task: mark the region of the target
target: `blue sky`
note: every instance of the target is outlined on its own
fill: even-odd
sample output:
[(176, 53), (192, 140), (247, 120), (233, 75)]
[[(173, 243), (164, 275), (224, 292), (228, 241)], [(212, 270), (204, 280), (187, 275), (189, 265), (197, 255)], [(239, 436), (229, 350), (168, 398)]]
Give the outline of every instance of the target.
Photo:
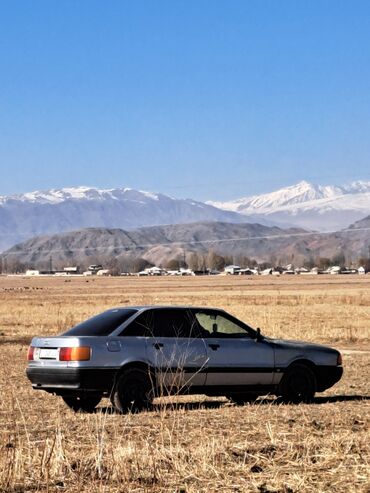
[(271, 190), (305, 179), (320, 183), (342, 183), (357, 179), (370, 179), (370, 1), (167, 0), (146, 1), (42, 0), (3, 0), (0, 5), (0, 195), (48, 188), (86, 184), (101, 187), (125, 186), (163, 192), (175, 196), (202, 199), (230, 199)]

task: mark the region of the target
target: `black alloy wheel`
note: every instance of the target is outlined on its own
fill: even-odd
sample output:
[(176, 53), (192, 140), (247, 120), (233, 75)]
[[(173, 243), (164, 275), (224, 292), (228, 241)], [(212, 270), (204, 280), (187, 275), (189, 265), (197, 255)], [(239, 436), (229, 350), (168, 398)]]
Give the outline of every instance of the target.
[(279, 394), (284, 402), (289, 403), (298, 403), (303, 402), (307, 403), (312, 402), (316, 391), (316, 378), (314, 372), (307, 366), (303, 364), (295, 364), (289, 368), (283, 377), (279, 389)]
[(120, 375), (115, 386), (111, 399), (112, 403), (117, 410), (122, 413), (133, 412), (138, 412), (149, 408), (150, 410), (154, 396), (154, 385), (151, 377), (149, 371), (137, 368), (133, 368), (125, 371)]

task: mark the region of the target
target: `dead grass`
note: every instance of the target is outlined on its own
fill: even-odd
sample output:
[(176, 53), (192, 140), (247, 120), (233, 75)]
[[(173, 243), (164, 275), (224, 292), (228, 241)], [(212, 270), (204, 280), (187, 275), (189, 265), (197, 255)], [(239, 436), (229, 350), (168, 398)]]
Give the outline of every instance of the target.
[(370, 388), (369, 381), (370, 353), (345, 353), (345, 376), (339, 384), (317, 398), (312, 405), (277, 405), (270, 399), (242, 407), (232, 406), (224, 399), (208, 399), (203, 396), (160, 399), (152, 412), (123, 416), (112, 414), (108, 401), (103, 401), (99, 412), (93, 415), (73, 414), (57, 397), (32, 390), (24, 374), (26, 346), (32, 335), (58, 333), (74, 323), (110, 306), (136, 304), (191, 304), (223, 307), (270, 335), (324, 342), (341, 347), (370, 350), (370, 278), (272, 279), (216, 278), (187, 279), (73, 279), (67, 283), (62, 279), (44, 279), (0, 278), (0, 492), (44, 491), (89, 492), (260, 492), (264, 493), (315, 492), (370, 492), (369, 462), (370, 456), (369, 434)]

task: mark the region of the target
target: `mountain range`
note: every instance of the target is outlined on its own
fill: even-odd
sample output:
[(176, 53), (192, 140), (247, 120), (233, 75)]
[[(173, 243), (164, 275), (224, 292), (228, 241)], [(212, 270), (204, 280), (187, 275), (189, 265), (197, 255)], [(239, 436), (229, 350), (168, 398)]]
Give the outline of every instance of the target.
[(15, 259), (28, 266), (41, 265), (47, 266), (51, 255), (54, 265), (85, 263), (100, 263), (110, 257), (141, 257), (157, 265), (163, 264), (172, 258), (183, 257), (185, 251), (188, 255), (191, 252), (206, 253), (210, 248), (220, 253), (244, 254), (245, 248), (252, 245), (258, 246), (261, 242), (248, 239), (283, 235), (283, 239), (288, 234), (298, 234), (304, 231), (299, 229), (283, 230), (277, 227), (270, 227), (257, 224), (237, 224), (211, 221), (186, 224), (148, 227), (129, 231), (120, 229), (96, 228), (91, 228), (48, 236), (36, 237), (19, 244), (3, 253), (2, 257), (9, 262)]
[(119, 228), (132, 229), (144, 226), (167, 224), (188, 223), (196, 221), (224, 221), (236, 223), (249, 221), (244, 216), (232, 211), (225, 211), (204, 203), (188, 199), (175, 199), (162, 194), (134, 190), (129, 188), (102, 190), (88, 187), (77, 187), (41, 192), (35, 192), (5, 197), (0, 197), (0, 251), (24, 240), (40, 235), (57, 233), (90, 227)]
[(284, 263), (294, 262), (297, 266), (310, 258), (321, 257), (331, 258), (337, 255), (343, 255), (350, 260), (368, 256), (370, 245), (370, 236), (368, 230), (370, 223), (370, 216), (353, 224), (349, 229), (334, 233), (321, 233), (310, 232), (297, 228), (284, 229), (256, 224), (236, 224), (220, 222), (202, 222), (187, 224), (150, 227), (127, 231), (119, 229), (91, 228), (48, 236), (37, 237), (17, 245), (2, 254), (1, 261), (9, 267), (15, 260), (28, 267), (47, 268), (51, 255), (54, 266), (97, 263), (106, 263), (113, 258), (123, 262), (125, 258), (141, 257), (156, 265), (164, 265), (171, 259), (189, 259), (192, 253), (205, 254), (210, 250), (229, 257), (247, 256), (261, 262), (270, 262)]
[(357, 181), (345, 186), (328, 186), (314, 185), (304, 180), (295, 185), (283, 188), (274, 192), (260, 195), (243, 198), (227, 202), (207, 202), (207, 204), (212, 205), (221, 209), (240, 213), (248, 216), (252, 215), (258, 223), (259, 217), (280, 225), (294, 225), (305, 228), (320, 231), (334, 231), (342, 229), (370, 213), (370, 182), (362, 181)]
[(258, 223), (265, 226), (294, 227), (320, 231), (333, 231), (345, 228), (352, 223), (370, 214), (370, 182), (360, 181), (344, 186), (327, 186), (315, 185), (304, 181), (292, 186), (286, 187), (271, 193), (248, 197), (228, 202), (202, 202), (189, 199), (176, 199), (163, 194), (136, 190), (128, 188), (102, 189), (87, 187), (65, 188), (0, 197), (0, 251), (36, 236), (55, 234), (92, 227), (100, 228), (132, 230), (142, 227), (212, 221), (226, 223)]

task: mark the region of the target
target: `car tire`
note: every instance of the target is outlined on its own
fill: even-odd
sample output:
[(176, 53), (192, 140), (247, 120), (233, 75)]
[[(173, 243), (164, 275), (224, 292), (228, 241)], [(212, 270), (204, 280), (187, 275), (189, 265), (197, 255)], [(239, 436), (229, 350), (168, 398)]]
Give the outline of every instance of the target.
[(315, 375), (311, 368), (303, 364), (295, 364), (288, 368), (281, 381), (279, 388), (279, 395), (285, 403), (298, 403), (303, 402), (308, 403), (313, 400), (317, 386)]
[(66, 405), (76, 412), (80, 411), (88, 413), (92, 413), (101, 400), (102, 396), (100, 395), (89, 395), (85, 396), (61, 396)]
[(139, 369), (134, 368), (124, 371), (118, 378), (112, 394), (111, 401), (117, 411), (122, 413), (133, 412), (138, 412), (150, 408), (154, 397), (154, 385), (149, 373), (147, 370)]
[(254, 403), (256, 400), (258, 396), (257, 394), (243, 393), (236, 393), (234, 394), (230, 394), (226, 396), (227, 398), (237, 405), (240, 406), (244, 405), (248, 403)]

